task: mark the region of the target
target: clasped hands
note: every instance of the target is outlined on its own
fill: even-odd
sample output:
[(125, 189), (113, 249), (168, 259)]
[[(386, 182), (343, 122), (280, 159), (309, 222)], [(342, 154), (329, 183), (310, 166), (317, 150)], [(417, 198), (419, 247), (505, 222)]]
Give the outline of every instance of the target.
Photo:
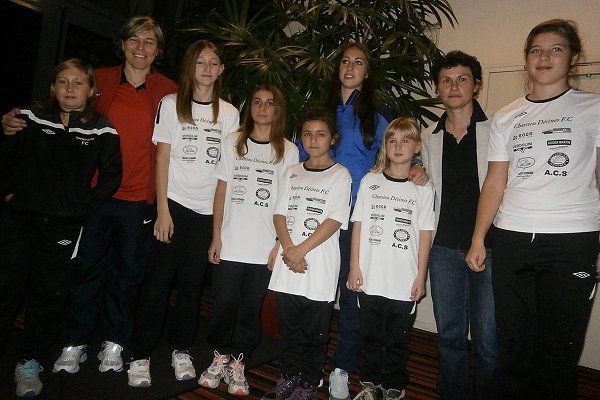
[(284, 264), (293, 272), (298, 273), (305, 273), (308, 267), (308, 265), (304, 257), (306, 254), (299, 245), (292, 245), (288, 247), (281, 253)]

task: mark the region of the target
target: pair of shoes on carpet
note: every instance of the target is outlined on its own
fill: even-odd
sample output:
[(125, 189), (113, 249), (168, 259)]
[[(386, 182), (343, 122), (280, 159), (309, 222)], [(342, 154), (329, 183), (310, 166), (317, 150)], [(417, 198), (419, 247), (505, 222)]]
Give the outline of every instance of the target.
[(238, 357), (227, 355), (222, 355), (215, 349), (213, 361), (209, 367), (202, 373), (198, 381), (200, 385), (209, 388), (217, 388), (222, 378), (228, 386), (228, 393), (241, 396), (249, 394), (249, 386), (244, 373), (245, 365), (242, 361), (244, 353), (240, 353)]
[(317, 395), (318, 385), (314, 386), (305, 381), (302, 380), (300, 376), (296, 375), (297, 376), (287, 377), (282, 376), (277, 382), (275, 387), (264, 395), (261, 400), (317, 400)]
[[(404, 390), (393, 389), (385, 390), (380, 385), (376, 386), (370, 382), (361, 382), (361, 390), (353, 400), (398, 400), (404, 398), (405, 394)], [(348, 384), (348, 373), (344, 370), (337, 368), (331, 372), (329, 379), (329, 387), (330, 395), (329, 400), (349, 400), (350, 396)]]
[[(147, 387), (151, 386), (150, 364), (150, 358), (134, 360), (130, 363), (130, 367), (127, 372), (128, 376), (128, 385), (134, 387)], [(172, 352), (172, 361), (171, 365), (173, 366), (176, 379), (180, 381), (193, 379), (197, 376), (192, 361), (192, 357), (190, 356), (188, 351), (180, 351), (176, 350)]]
[[(58, 372), (63, 370), (69, 373), (75, 373), (79, 371), (81, 362), (87, 361), (87, 345), (80, 345), (78, 346), (72, 346), (64, 347), (61, 354), (54, 364), (53, 372)], [(121, 355), (123, 347), (116, 343), (109, 341), (104, 341), (97, 357), (100, 362), (99, 371), (104, 372), (111, 370), (118, 372), (122, 371), (123, 367), (123, 361)]]

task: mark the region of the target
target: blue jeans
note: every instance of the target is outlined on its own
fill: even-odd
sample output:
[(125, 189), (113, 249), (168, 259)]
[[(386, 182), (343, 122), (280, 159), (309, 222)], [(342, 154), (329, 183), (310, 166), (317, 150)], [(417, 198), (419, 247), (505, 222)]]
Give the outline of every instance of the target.
[(474, 399), (493, 399), (498, 390), (498, 352), (492, 283), (491, 255), (489, 250), (485, 261), (486, 269), (481, 272), (472, 272), (464, 261), (465, 255), (462, 250), (433, 245), (429, 258), (429, 269), (434, 313), (438, 332), (437, 345), (440, 365), (437, 386), (441, 399), (464, 400), (470, 398), (469, 369), (469, 359), (467, 341), (467, 336), (470, 327), (474, 357)]
[(332, 370), (335, 368), (340, 368), (350, 373), (356, 371), (358, 363), (358, 356), (361, 342), (360, 321), (358, 302), (358, 293), (350, 290), (346, 287), (350, 266), (350, 252), (353, 223), (349, 221), (348, 230), (340, 230), (340, 235), (339, 240), (341, 261), (338, 285), (339, 289), (339, 305), (338, 340), (334, 356), (329, 360)]

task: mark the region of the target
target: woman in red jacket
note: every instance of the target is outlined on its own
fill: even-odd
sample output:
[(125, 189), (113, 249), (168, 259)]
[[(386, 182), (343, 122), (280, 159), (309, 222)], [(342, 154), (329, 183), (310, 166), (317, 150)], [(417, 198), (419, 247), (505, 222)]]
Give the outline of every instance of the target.
[[(113, 197), (86, 221), (81, 241), (75, 285), (71, 292), (71, 303), (64, 326), (64, 349), (54, 365), (54, 372), (62, 370), (72, 373), (79, 371), (79, 363), (87, 359), (86, 348), (98, 323), (103, 344), (98, 356), (101, 373), (110, 370), (121, 371), (123, 367), (121, 352), (128, 343), (132, 317), (137, 301), (138, 288), (144, 277), (149, 250), (153, 241), (155, 185), (155, 171), (156, 149), (151, 140), (158, 103), (166, 95), (177, 90), (176, 84), (153, 69), (152, 64), (163, 53), (164, 37), (161, 29), (152, 17), (140, 16), (127, 20), (121, 30), (121, 45), (125, 60), (123, 65), (94, 70), (98, 89), (97, 111), (106, 116), (119, 133), (123, 167), (123, 177), (120, 187)], [(3, 117), (2, 123), (5, 134), (10, 134), (23, 128), (22, 120), (12, 117), (20, 111), (14, 109)]]

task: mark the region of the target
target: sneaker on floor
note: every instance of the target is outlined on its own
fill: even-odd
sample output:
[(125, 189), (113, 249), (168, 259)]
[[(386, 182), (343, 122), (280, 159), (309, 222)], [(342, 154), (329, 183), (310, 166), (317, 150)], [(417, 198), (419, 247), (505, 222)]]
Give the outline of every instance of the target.
[(249, 386), (244, 374), (245, 365), (242, 361), (243, 357), (243, 352), (238, 357), (232, 356), (232, 360), (229, 365), (225, 370), (225, 374), (224, 379), (228, 386), (228, 393), (234, 395), (243, 396), (249, 394)]
[(405, 396), (405, 390), (400, 390), (391, 388), (386, 391), (385, 390), (385, 395), (384, 399), (387, 400), (399, 400), (404, 398)]
[(348, 384), (348, 373), (344, 370), (339, 368), (335, 368), (330, 374), (329, 379), (329, 394), (330, 392), (329, 400), (349, 400), (350, 396)]
[(288, 379), (282, 376), (277, 382), (275, 387), (264, 395), (261, 400), (284, 400), (289, 398), (294, 391), (298, 385), (299, 381), (299, 376), (295, 375)]
[(58, 372), (63, 370), (69, 373), (74, 373), (78, 372), (80, 368), (79, 363), (87, 361), (86, 345), (82, 345), (78, 346), (72, 346), (64, 347), (61, 354), (54, 364), (53, 368), (53, 372)]
[(230, 355), (221, 355), (215, 350), (212, 364), (202, 373), (198, 381), (199, 385), (210, 388), (216, 388), (219, 384), (220, 380), (225, 376), (225, 370), (229, 363)]
[(360, 382), (362, 389), (353, 400), (384, 400), (384, 392), (380, 385), (376, 386), (370, 382)]
[(146, 359), (141, 359), (133, 361), (129, 364), (130, 366), (127, 372), (128, 378), (128, 385), (134, 387), (147, 387), (151, 386), (150, 363), (150, 358)]
[(39, 395), (42, 391), (43, 386), (38, 374), (44, 370), (34, 358), (30, 360), (24, 360), (16, 365), (14, 377), (16, 384), (16, 395), (20, 397), (33, 397)]
[(172, 352), (172, 367), (174, 368), (175, 376), (177, 380), (189, 380), (195, 378), (196, 374), (195, 369), (192, 362), (192, 358), (187, 351), (180, 351), (176, 350)]
[(317, 400), (317, 387), (310, 385), (306, 382), (300, 382), (294, 391), (288, 399), (289, 400)]
[(123, 363), (122, 359), (121, 354), (123, 347), (113, 342), (108, 341), (104, 341), (102, 345), (101, 350), (98, 355), (98, 358), (101, 362), (99, 366), (99, 372), (105, 372), (112, 369), (117, 372), (122, 371), (123, 367)]

